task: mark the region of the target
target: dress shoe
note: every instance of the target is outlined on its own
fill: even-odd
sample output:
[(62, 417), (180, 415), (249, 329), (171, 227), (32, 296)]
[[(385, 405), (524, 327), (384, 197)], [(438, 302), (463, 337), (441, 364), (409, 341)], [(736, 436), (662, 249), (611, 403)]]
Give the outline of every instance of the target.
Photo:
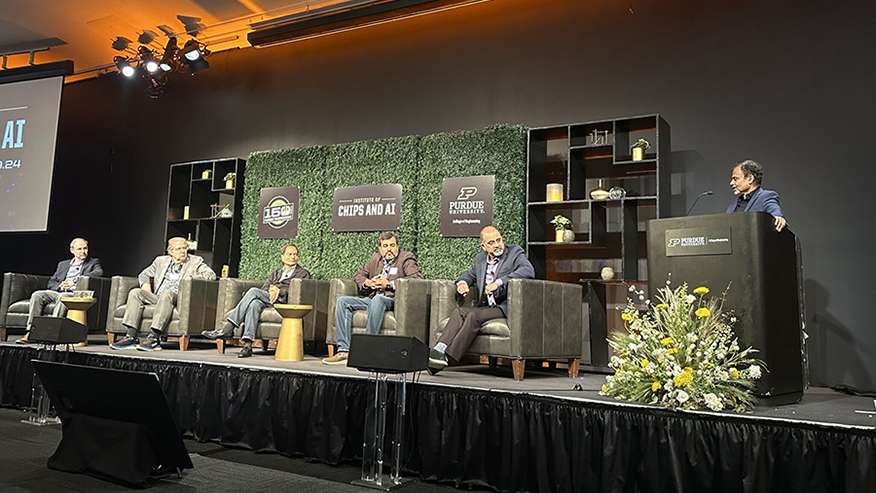
[(234, 326), (231, 322), (226, 321), (225, 325), (221, 328), (210, 331), (202, 331), (201, 335), (209, 339), (213, 340), (220, 339), (224, 339), (229, 337), (233, 334)]
[(238, 354), (237, 358), (247, 358), (252, 356), (253, 355), (252, 346), (251, 344), (245, 344)]
[[(430, 369), (430, 373), (434, 375), (434, 374), (448, 366), (448, 359), (445, 353), (434, 348), (431, 348), (430, 352), (428, 365)], [(432, 369), (436, 370), (433, 373)]]
[(20, 338), (15, 341), (18, 344), (29, 344), (30, 342), (27, 335), (23, 336), (25, 337)]

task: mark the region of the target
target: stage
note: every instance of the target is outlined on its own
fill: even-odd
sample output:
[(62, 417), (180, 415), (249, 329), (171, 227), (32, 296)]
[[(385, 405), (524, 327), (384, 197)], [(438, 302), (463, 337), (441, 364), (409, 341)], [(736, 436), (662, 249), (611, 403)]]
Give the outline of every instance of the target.
[[(871, 491), (876, 481), (876, 469), (870, 464), (876, 453), (876, 408), (872, 399), (845, 395), (823, 388), (808, 389), (800, 403), (777, 407), (759, 407), (751, 414), (678, 411), (620, 402), (597, 394), (605, 375), (584, 372), (570, 380), (564, 368), (527, 367), (524, 381), (514, 382), (510, 366), (492, 370), (484, 364), (448, 369), (434, 376), (422, 372), (408, 388), (406, 439), (403, 460), (405, 474), (427, 480), (487, 486), (502, 491), (830, 491)], [(361, 454), (364, 416), (370, 391), (369, 374), (343, 366), (328, 366), (312, 355), (297, 363), (281, 363), (256, 348), (253, 358), (237, 359), (235, 347), (220, 355), (213, 344), (194, 342), (185, 353), (168, 343), (164, 351), (150, 352), (110, 350), (104, 339), (92, 335), (91, 344), (68, 355), (70, 363), (158, 373), (181, 433), (200, 441), (319, 460), (331, 464), (353, 461)], [(20, 408), (29, 402), (32, 372), (29, 360), (37, 355), (37, 346), (0, 342), (0, 405)]]

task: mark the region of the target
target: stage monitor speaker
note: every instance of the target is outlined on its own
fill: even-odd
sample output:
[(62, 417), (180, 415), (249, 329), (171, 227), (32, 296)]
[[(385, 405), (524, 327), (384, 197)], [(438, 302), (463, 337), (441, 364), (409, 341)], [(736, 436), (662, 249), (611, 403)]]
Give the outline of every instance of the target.
[(351, 343), (347, 366), (356, 368), (363, 371), (374, 371), (384, 373), (397, 373), (414, 372), (426, 370), (428, 366), (429, 348), (422, 342), (414, 337), (364, 334), (352, 334)]
[(37, 360), (31, 361), (63, 424), (63, 435), (57, 449), (49, 461), (49, 467), (57, 470), (86, 473), (113, 482), (142, 487), (147, 484), (150, 474), (162, 469), (189, 469), (194, 468), (156, 374), (126, 371)]
[(88, 332), (88, 326), (67, 318), (60, 317), (38, 316), (34, 318), (30, 333), (28, 335), (28, 340), (32, 342), (55, 344), (75, 344), (86, 340)]

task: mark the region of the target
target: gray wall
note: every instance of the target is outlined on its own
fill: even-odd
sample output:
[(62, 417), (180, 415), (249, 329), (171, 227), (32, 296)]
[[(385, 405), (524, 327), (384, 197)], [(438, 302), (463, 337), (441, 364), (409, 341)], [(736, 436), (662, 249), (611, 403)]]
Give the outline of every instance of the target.
[(866, 90), (876, 86), (876, 67), (873, 63), (875, 2), (824, 2), (728, 0), (634, 0), (631, 4), (614, 0), (498, 0), (387, 25), (261, 50), (250, 49), (213, 55), (210, 69), (193, 77), (174, 74), (162, 99), (150, 100), (141, 89), (115, 75), (65, 86), (50, 234), (4, 235), (2, 270), (50, 273), (55, 262), (67, 255), (67, 243), (74, 234), (84, 234), (112, 273), (134, 274), (161, 250), (168, 165), (173, 162), (247, 154), (251, 151), (478, 128), (499, 122), (541, 126), (660, 112), (673, 127), (673, 214), (683, 214), (700, 191), (714, 189), (716, 195), (699, 200), (694, 213), (721, 212), (733, 198), (727, 185), (732, 164), (748, 157), (765, 165), (765, 187), (778, 190), (791, 227), (803, 243), (813, 385), (847, 384), (876, 389), (876, 333), (867, 310), (876, 296), (870, 212), (875, 162), (868, 147), (876, 101)]

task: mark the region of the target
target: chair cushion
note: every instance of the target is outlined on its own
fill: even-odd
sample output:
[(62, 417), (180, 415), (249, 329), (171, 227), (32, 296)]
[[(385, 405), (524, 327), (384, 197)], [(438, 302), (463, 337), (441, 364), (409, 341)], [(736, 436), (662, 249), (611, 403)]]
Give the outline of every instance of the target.
[[(16, 302), (9, 306), (7, 313), (20, 313), (29, 314), (30, 308), (30, 301), (31, 300), (27, 299)], [(56, 303), (52, 302), (45, 305), (43, 312), (44, 315), (51, 315), (55, 307)]]

